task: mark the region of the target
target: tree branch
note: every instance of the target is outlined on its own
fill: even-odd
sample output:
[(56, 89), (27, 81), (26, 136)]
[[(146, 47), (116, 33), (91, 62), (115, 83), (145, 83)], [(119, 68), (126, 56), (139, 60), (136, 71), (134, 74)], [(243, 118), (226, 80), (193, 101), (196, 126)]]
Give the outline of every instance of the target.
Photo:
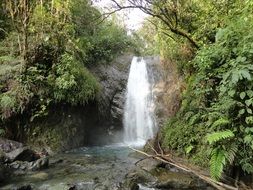
[(207, 176), (204, 175), (199, 172), (188, 167), (184, 165), (180, 164), (175, 161), (160, 154), (156, 155), (151, 155), (147, 153), (130, 147), (130, 149), (134, 150), (134, 151), (146, 156), (150, 158), (153, 158), (158, 160), (164, 163), (171, 165), (180, 169), (186, 172), (191, 173), (203, 180), (214, 187), (219, 190), (227, 190), (225, 189), (232, 190), (238, 190), (238, 188), (231, 186), (221, 182), (216, 181)]
[[(165, 24), (171, 32), (175, 34), (183, 37), (187, 39), (192, 45), (194, 47), (199, 50), (199, 46), (197, 42), (192, 38), (190, 34), (183, 30), (178, 28), (178, 19), (177, 10), (174, 10), (172, 15), (174, 16), (174, 19), (170, 16), (169, 11), (165, 6), (165, 8), (160, 4), (155, 1), (149, 0), (128, 0), (129, 5), (120, 5), (117, 0), (111, 0), (114, 4), (116, 9), (110, 13), (106, 13), (110, 15), (121, 10), (126, 9), (135, 9), (135, 8), (139, 9), (146, 14), (147, 14), (160, 20)], [(158, 8), (159, 12), (157, 14), (154, 10), (154, 8)], [(176, 5), (174, 5), (174, 9), (176, 9), (179, 7)], [(175, 20), (175, 24), (173, 24), (173, 20), (174, 20)]]

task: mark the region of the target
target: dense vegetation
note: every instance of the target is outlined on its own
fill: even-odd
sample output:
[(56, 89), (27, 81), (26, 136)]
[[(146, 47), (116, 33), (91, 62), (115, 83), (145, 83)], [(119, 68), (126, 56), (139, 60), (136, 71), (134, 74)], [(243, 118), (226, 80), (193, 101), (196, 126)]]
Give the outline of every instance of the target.
[[(150, 14), (154, 17), (149, 19), (152, 24), (147, 24), (141, 29), (147, 37), (151, 30), (156, 31), (156, 38), (148, 39), (147, 46), (151, 47), (155, 44), (164, 59), (177, 65), (179, 74), (185, 78), (185, 89), (182, 93), (182, 98), (181, 107), (177, 114), (172, 118), (170, 118), (162, 130), (162, 135), (163, 147), (177, 152), (178, 154), (186, 156), (195, 163), (206, 167), (210, 164), (210, 170), (211, 176), (218, 181), (222, 176), (223, 170), (232, 173), (230, 169), (237, 168), (247, 174), (253, 174), (253, 130), (252, 126), (253, 122), (253, 85), (252, 81), (253, 73), (253, 48), (252, 44), (253, 40), (253, 24), (252, 2), (236, 0), (230, 1), (226, 0), (222, 1), (207, 1), (196, 0), (194, 1), (156, 1), (150, 3), (153, 10)], [(148, 4), (138, 0), (137, 5), (142, 6), (145, 11), (149, 13)], [(174, 29), (183, 31), (187, 36), (174, 30)], [(152, 50), (157, 53), (157, 48)], [(155, 22), (155, 28), (152, 26)]]
[[(93, 6), (91, 0), (56, 0), (52, 1), (46, 0), (37, 1), (33, 0), (1, 0), (0, 3), (0, 110), (0, 135), (18, 139), (15, 133), (20, 133), (27, 125), (26, 121), (31, 122), (38, 117), (42, 117), (46, 115), (51, 105), (63, 103), (73, 105), (79, 104), (83, 105), (89, 101), (94, 99), (99, 91), (99, 85), (96, 79), (88, 69), (89, 67), (93, 67), (97, 64), (106, 64), (116, 56), (129, 48), (133, 44), (125, 29), (111, 19), (102, 21), (102, 15), (98, 9)], [(21, 115), (21, 123), (17, 124), (18, 128), (9, 128), (8, 122)]]
[(105, 64), (124, 51), (136, 44), (143, 47), (141, 54), (150, 55), (159, 53), (166, 61), (177, 65), (178, 73), (185, 78), (185, 88), (182, 94), (181, 108), (175, 116), (169, 119), (161, 131), (162, 135), (163, 147), (167, 148), (187, 157), (196, 163), (206, 167), (209, 162), (211, 175), (214, 179), (219, 180), (223, 172), (237, 167), (245, 173), (253, 174), (253, 74), (253, 4), (251, 0), (227, 0), (215, 1), (193, 0), (156, 0), (152, 1), (138, 0), (134, 1), (130, 0), (126, 6), (120, 4), (113, 0), (119, 10), (130, 8), (139, 8), (150, 16), (141, 29), (133, 34), (133, 39), (129, 37), (124, 27), (118, 25), (116, 17), (101, 21), (101, 12), (93, 6), (91, 0), (14, 0), (0, 0), (0, 135), (13, 136), (13, 129), (6, 124), (16, 118), (20, 118), (15, 130), (22, 131), (28, 126), (26, 122), (33, 122), (36, 118), (46, 116), (50, 106), (63, 103), (71, 105), (83, 105), (96, 98), (100, 88), (96, 79), (88, 69), (98, 64)]

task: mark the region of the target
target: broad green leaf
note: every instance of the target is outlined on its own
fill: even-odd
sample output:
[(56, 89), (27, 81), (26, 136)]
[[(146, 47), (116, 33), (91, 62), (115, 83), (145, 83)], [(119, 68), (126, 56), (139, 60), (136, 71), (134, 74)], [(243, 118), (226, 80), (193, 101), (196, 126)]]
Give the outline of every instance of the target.
[(247, 108), (247, 112), (250, 114), (252, 114), (252, 110), (249, 108)]
[(241, 70), (240, 72), (243, 77), (244, 78), (250, 80), (251, 80), (251, 76), (248, 70)]
[(252, 90), (248, 90), (247, 92), (246, 90), (247, 95), (251, 98), (253, 97), (253, 91)]
[(229, 96), (232, 97), (235, 95), (235, 90), (230, 90), (228, 93)]
[(245, 98), (246, 94), (245, 92), (241, 92), (240, 94), (240, 98), (243, 99)]
[(232, 76), (232, 83), (235, 84), (239, 81), (239, 74), (237, 73), (233, 73)]
[(245, 118), (245, 122), (248, 124), (253, 124), (253, 117), (251, 116)]
[(243, 115), (245, 113), (245, 109), (241, 109), (239, 112), (239, 115)]
[(248, 107), (249, 106), (252, 104), (252, 100), (250, 99), (248, 100), (246, 100), (245, 103)]
[(252, 135), (247, 135), (244, 137), (244, 141), (246, 144), (250, 144), (252, 140)]

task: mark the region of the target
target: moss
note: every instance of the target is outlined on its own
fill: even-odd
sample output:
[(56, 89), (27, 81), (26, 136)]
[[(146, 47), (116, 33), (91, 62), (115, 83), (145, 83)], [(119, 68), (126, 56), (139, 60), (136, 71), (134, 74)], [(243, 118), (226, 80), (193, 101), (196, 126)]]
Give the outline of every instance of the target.
[[(36, 126), (33, 126), (30, 130), (28, 134), (28, 143), (29, 145), (43, 148), (44, 147), (50, 147), (51, 150), (58, 152), (63, 150), (68, 149), (69, 143), (75, 136), (77, 133), (77, 125), (73, 122), (76, 122), (70, 118), (59, 115), (58, 117), (62, 117), (60, 122), (57, 122), (53, 124), (50, 124), (54, 118), (53, 117), (49, 117), (39, 124), (33, 124)], [(83, 133), (81, 132), (79, 131), (79, 133)]]

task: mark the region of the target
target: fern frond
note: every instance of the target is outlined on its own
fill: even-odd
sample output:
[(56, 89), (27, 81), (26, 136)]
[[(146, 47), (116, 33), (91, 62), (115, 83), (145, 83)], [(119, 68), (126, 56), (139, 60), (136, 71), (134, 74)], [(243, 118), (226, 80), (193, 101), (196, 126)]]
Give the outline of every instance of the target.
[(229, 148), (227, 152), (225, 153), (226, 159), (227, 160), (228, 160), (231, 165), (234, 161), (236, 154), (238, 150), (238, 145), (234, 144), (232, 144)]
[(228, 124), (231, 122), (226, 118), (221, 118), (217, 120), (212, 124), (213, 129), (214, 128), (215, 128), (219, 126), (223, 126)]
[(197, 114), (191, 116), (189, 120), (189, 125), (192, 125), (199, 121), (200, 117), (201, 119), (201, 114), (197, 113)]
[(221, 177), (224, 167), (226, 163), (226, 158), (225, 151), (221, 149), (217, 148), (213, 149), (210, 162), (210, 173), (212, 178), (216, 180), (219, 180)]
[(222, 131), (211, 133), (213, 134), (208, 134), (206, 137), (209, 144), (213, 144), (221, 140), (222, 140), (234, 137), (234, 133), (230, 130), (225, 130), (227, 131)]

